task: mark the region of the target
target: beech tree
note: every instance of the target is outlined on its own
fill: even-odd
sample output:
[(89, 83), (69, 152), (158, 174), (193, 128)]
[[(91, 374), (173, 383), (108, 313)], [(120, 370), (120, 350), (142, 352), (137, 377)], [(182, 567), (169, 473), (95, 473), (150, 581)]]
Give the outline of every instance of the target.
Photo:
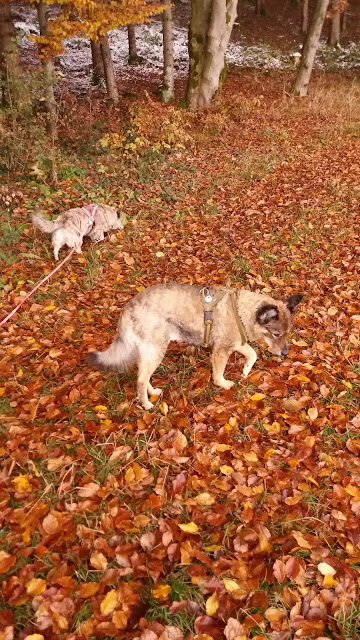
[(100, 42), (92, 40), (90, 40), (91, 47), (92, 63), (92, 71), (93, 83), (96, 85), (100, 84), (101, 78), (104, 78), (104, 66), (101, 51)]
[(326, 12), (329, 4), (329, 0), (317, 0), (315, 8), (302, 51), (302, 55), (293, 87), (293, 92), (297, 95), (302, 96), (306, 96), (308, 92), (308, 87), (313, 66), (315, 56), (319, 43), (320, 38), (326, 15)]
[(191, 7), (191, 18), (189, 32), (189, 74), (186, 95), (186, 104), (193, 109), (209, 105), (220, 85), (225, 73), (225, 53), (237, 13), (237, 0), (192, 0)]
[(264, 0), (255, 0), (255, 13), (258, 15), (265, 15), (266, 11), (265, 10)]
[(161, 93), (162, 101), (166, 103), (171, 102), (174, 98), (174, 57), (173, 32), (172, 11), (170, 6), (163, 12), (163, 79)]
[(136, 35), (136, 31), (135, 24), (130, 24), (127, 26), (128, 36), (128, 40), (129, 54), (128, 61), (129, 65), (135, 65), (139, 64), (140, 60), (137, 52)]
[(19, 63), (18, 47), (16, 41), (16, 36), (15, 29), (11, 13), (10, 0), (0, 0), (0, 88), (1, 86), (0, 93), (2, 92), (2, 100), (6, 102), (5, 90), (4, 87), (7, 74), (7, 70), (9, 67), (14, 68), (18, 67)]
[(341, 27), (341, 20), (342, 16), (345, 12), (347, 2), (344, 0), (333, 0), (331, 4), (330, 15), (330, 22), (329, 29), (328, 44), (333, 47), (337, 47), (340, 43)]
[(302, 9), (302, 25), (301, 30), (303, 34), (306, 34), (308, 30), (308, 25), (309, 5), (309, 0), (303, 0)]
[[(56, 122), (57, 114), (56, 102), (54, 92), (54, 59), (51, 55), (47, 55), (46, 52), (41, 52), (43, 70), (44, 74), (45, 86), (44, 90), (45, 96), (45, 102), (48, 114), (47, 127), (48, 132), (53, 139), (56, 138), (57, 134)], [(49, 32), (48, 7), (43, 0), (39, 0), (37, 4), (37, 9), (40, 33), (40, 36), (45, 39), (48, 38)]]

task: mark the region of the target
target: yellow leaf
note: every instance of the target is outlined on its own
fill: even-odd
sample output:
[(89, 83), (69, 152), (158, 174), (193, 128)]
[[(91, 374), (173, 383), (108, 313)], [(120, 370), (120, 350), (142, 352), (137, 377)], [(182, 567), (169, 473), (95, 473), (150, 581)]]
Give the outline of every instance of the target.
[(313, 478), (312, 477), (308, 477), (307, 480), (308, 480), (314, 484), (318, 487), (319, 487), (319, 483)]
[(265, 395), (261, 393), (254, 393), (256, 394), (252, 395), (250, 399), (254, 402), (257, 402), (264, 399), (265, 397)]
[(278, 453), (279, 451), (275, 449), (271, 449), (267, 450), (264, 456), (264, 460), (266, 460), (270, 458), (274, 453)]
[(233, 416), (229, 418), (229, 424), (231, 427), (235, 427), (237, 423), (237, 418), (234, 416)]
[(32, 487), (28, 479), (28, 476), (24, 475), (18, 475), (20, 476), (16, 476), (13, 480), (13, 483), (16, 491), (22, 493), (28, 493), (32, 491)]
[(134, 518), (133, 522), (134, 526), (139, 527), (137, 528), (142, 528), (146, 526), (150, 523), (150, 518), (144, 514), (140, 514)]
[(84, 257), (80, 256), (77, 257), (78, 262), (82, 263), (82, 264), (86, 262), (86, 259)]
[(252, 488), (252, 494), (254, 495), (258, 495), (264, 492), (264, 484), (262, 481), (260, 484), (253, 487)]
[(305, 383), (310, 382), (310, 380), (307, 376), (303, 375), (297, 375), (296, 377), (300, 382), (304, 382)]
[(292, 531), (292, 534), (295, 539), (296, 539), (298, 546), (299, 546), (306, 549), (312, 549), (312, 547), (302, 535), (301, 533), (296, 531)]
[(112, 621), (119, 630), (123, 630), (127, 627), (128, 619), (126, 613), (123, 611), (119, 611), (119, 610), (114, 612), (112, 619)]
[(50, 311), (55, 309), (56, 307), (55, 305), (51, 304), (49, 306), (48, 304), (45, 308), (45, 310), (46, 310)]
[(213, 616), (216, 612), (218, 609), (219, 605), (216, 592), (215, 592), (207, 599), (206, 604), (206, 614), (209, 616)]
[(38, 578), (33, 578), (33, 579), (29, 581), (26, 585), (26, 589), (28, 594), (32, 596), (36, 596), (39, 595), (45, 591), (47, 587), (46, 581), (44, 579)]
[(336, 587), (339, 583), (338, 581), (333, 578), (333, 576), (332, 576), (326, 575), (328, 576), (324, 576), (324, 580), (323, 581), (322, 586), (326, 588)]
[(136, 290), (139, 292), (143, 291), (145, 288), (144, 286), (138, 286), (140, 287), (136, 287)]
[(29, 467), (30, 465), (36, 477), (40, 477), (41, 475), (38, 470), (35, 464), (32, 460), (29, 460)]
[(204, 550), (208, 552), (214, 552), (222, 550), (224, 547), (220, 545), (213, 544), (206, 547), (204, 547)]
[(234, 470), (231, 466), (225, 465), (224, 465), (220, 467), (221, 474), (222, 473), (227, 476), (231, 475), (232, 474)]
[(323, 563), (319, 563), (317, 569), (318, 567), (319, 572), (324, 576), (334, 576), (336, 572), (336, 568), (335, 570), (332, 566), (325, 562), (321, 562)]
[(90, 564), (96, 569), (99, 570), (105, 570), (107, 567), (108, 562), (106, 557), (101, 552), (95, 551), (91, 554), (90, 560)]
[(125, 473), (125, 481), (127, 484), (131, 484), (135, 479), (135, 473), (132, 467), (129, 467)]
[(198, 533), (199, 529), (197, 525), (193, 522), (189, 522), (191, 523), (180, 524), (178, 525), (180, 529), (186, 533), (194, 534)]
[(104, 413), (108, 411), (108, 407), (107, 407), (103, 405), (96, 405), (94, 408), (94, 410), (98, 413)]
[(258, 458), (255, 452), (249, 452), (243, 454), (246, 461), (251, 462), (257, 462), (258, 460)]
[(279, 433), (281, 429), (281, 425), (277, 422), (276, 421), (271, 424), (264, 424), (264, 428), (267, 432), (278, 433)]
[(278, 622), (284, 617), (284, 613), (283, 610), (275, 608), (276, 607), (269, 607), (265, 612), (264, 614), (266, 619), (270, 622)]
[(213, 505), (215, 502), (215, 497), (210, 494), (206, 492), (199, 494), (194, 498), (194, 499), (197, 504), (204, 507)]
[(165, 416), (167, 415), (169, 409), (167, 403), (164, 401), (160, 403), (159, 408), (161, 413)]
[(229, 445), (223, 444), (219, 444), (216, 449), (217, 452), (220, 453), (230, 450), (232, 450), (232, 447)]
[(313, 407), (314, 408), (310, 408), (307, 413), (308, 413), (308, 416), (312, 422), (313, 421), (318, 417), (318, 411), (317, 409)]
[(50, 358), (55, 359), (59, 357), (62, 353), (62, 350), (54, 348), (49, 351), (49, 354)]
[(345, 380), (342, 380), (343, 385), (346, 387), (350, 390), (354, 389), (353, 388), (353, 385), (349, 382)]
[(25, 638), (25, 640), (44, 640), (44, 636), (41, 634), (40, 634), (34, 633), (36, 634), (27, 635)]
[(118, 605), (118, 600), (117, 593), (115, 589), (111, 590), (111, 592), (110, 590), (102, 601), (100, 605), (100, 609), (102, 614), (104, 615), (108, 615), (112, 613), (116, 608)]
[(0, 387), (0, 397), (1, 397), (3, 396), (5, 392), (5, 388), (4, 387)]
[(230, 594), (240, 589), (240, 585), (235, 581), (231, 579), (225, 578), (224, 577), (223, 581), (225, 588)]
[(171, 586), (169, 585), (160, 585), (158, 586), (153, 588), (152, 591), (152, 596), (156, 599), (166, 599), (169, 595), (171, 591)]

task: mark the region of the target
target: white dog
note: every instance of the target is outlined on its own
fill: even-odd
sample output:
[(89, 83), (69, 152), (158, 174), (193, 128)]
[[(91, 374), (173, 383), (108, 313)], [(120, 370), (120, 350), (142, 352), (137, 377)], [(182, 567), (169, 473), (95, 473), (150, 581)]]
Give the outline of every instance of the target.
[(81, 253), (81, 249), (84, 235), (88, 235), (93, 242), (98, 242), (104, 239), (104, 233), (110, 230), (122, 229), (124, 227), (121, 216), (116, 209), (107, 205), (102, 205), (91, 204), (86, 206), (71, 209), (59, 215), (57, 219), (53, 221), (47, 220), (39, 213), (34, 213), (32, 216), (33, 225), (45, 233), (51, 233), (55, 259), (59, 260), (59, 251), (64, 244), (70, 248), (75, 248), (77, 253)]

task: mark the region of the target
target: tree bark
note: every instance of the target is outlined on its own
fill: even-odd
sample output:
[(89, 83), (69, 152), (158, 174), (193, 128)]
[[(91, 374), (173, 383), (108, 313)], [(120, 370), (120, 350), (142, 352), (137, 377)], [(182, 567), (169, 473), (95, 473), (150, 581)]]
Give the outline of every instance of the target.
[(161, 91), (161, 98), (164, 103), (168, 103), (174, 100), (174, 57), (173, 32), (172, 11), (170, 6), (163, 12), (163, 79)]
[(346, 31), (347, 23), (347, 14), (348, 4), (346, 1), (346, 3), (343, 10), (341, 14), (341, 35), (345, 35)]
[[(52, 57), (45, 57), (42, 61), (43, 70), (45, 82), (45, 102), (48, 114), (47, 129), (50, 136), (54, 139), (57, 137), (57, 107), (54, 92), (54, 61)], [(39, 0), (37, 6), (40, 34), (42, 36), (48, 37), (48, 8), (43, 0)]]
[(138, 65), (140, 61), (137, 51), (136, 36), (136, 30), (134, 24), (130, 24), (127, 26), (128, 36), (128, 44), (129, 50), (128, 65)]
[(266, 11), (265, 12), (264, 0), (255, 0), (255, 13), (258, 15), (265, 15)]
[(102, 57), (100, 44), (99, 41), (90, 40), (91, 47), (92, 61), (92, 76), (94, 85), (99, 85), (101, 80), (104, 76), (104, 66)]
[(7, 104), (6, 87), (6, 81), (9, 72), (12, 73), (19, 71), (19, 54), (16, 39), (16, 33), (11, 13), (10, 0), (0, 1), (0, 96), (2, 93), (2, 100), (3, 104)]
[(328, 40), (328, 44), (334, 48), (338, 46), (340, 41), (341, 21), (341, 12), (339, 8), (331, 15), (329, 34)]
[(309, 5), (309, 0), (303, 0), (302, 11), (302, 27), (301, 29), (302, 33), (306, 35), (308, 30), (308, 25)]
[(115, 75), (111, 52), (107, 35), (105, 35), (100, 37), (100, 45), (102, 57), (104, 68), (104, 72), (106, 85), (108, 96), (116, 105), (119, 100), (118, 90), (117, 88)]
[(237, 15), (237, 0), (192, 0), (192, 9), (189, 33), (189, 75), (186, 96), (186, 104), (193, 109), (205, 106), (209, 106), (214, 95), (219, 88), (225, 73), (225, 51), (229, 41), (233, 25)]
[(293, 87), (293, 92), (297, 95), (306, 96), (308, 91), (308, 87), (312, 70), (315, 56), (318, 47), (321, 34), (329, 2), (329, 0), (317, 0), (314, 12), (308, 32), (305, 40), (300, 63)]

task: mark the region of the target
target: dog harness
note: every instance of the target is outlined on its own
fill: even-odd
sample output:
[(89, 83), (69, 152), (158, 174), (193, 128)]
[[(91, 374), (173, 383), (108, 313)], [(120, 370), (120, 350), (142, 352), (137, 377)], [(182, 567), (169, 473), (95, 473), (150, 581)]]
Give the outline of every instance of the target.
[(92, 226), (93, 226), (95, 219), (96, 213), (101, 210), (100, 209), (99, 205), (95, 204), (90, 204), (83, 207), (82, 206), (82, 211), (87, 215), (89, 222), (89, 231)]
[(236, 301), (236, 295), (234, 289), (228, 288), (215, 288), (214, 293), (211, 293), (209, 287), (205, 287), (200, 290), (204, 311), (204, 345), (205, 347), (209, 346), (209, 342), (212, 324), (213, 322), (213, 311), (225, 295), (228, 294), (231, 302), (232, 309), (239, 333), (240, 333), (242, 345), (246, 344), (248, 340), (245, 328), (237, 310)]

